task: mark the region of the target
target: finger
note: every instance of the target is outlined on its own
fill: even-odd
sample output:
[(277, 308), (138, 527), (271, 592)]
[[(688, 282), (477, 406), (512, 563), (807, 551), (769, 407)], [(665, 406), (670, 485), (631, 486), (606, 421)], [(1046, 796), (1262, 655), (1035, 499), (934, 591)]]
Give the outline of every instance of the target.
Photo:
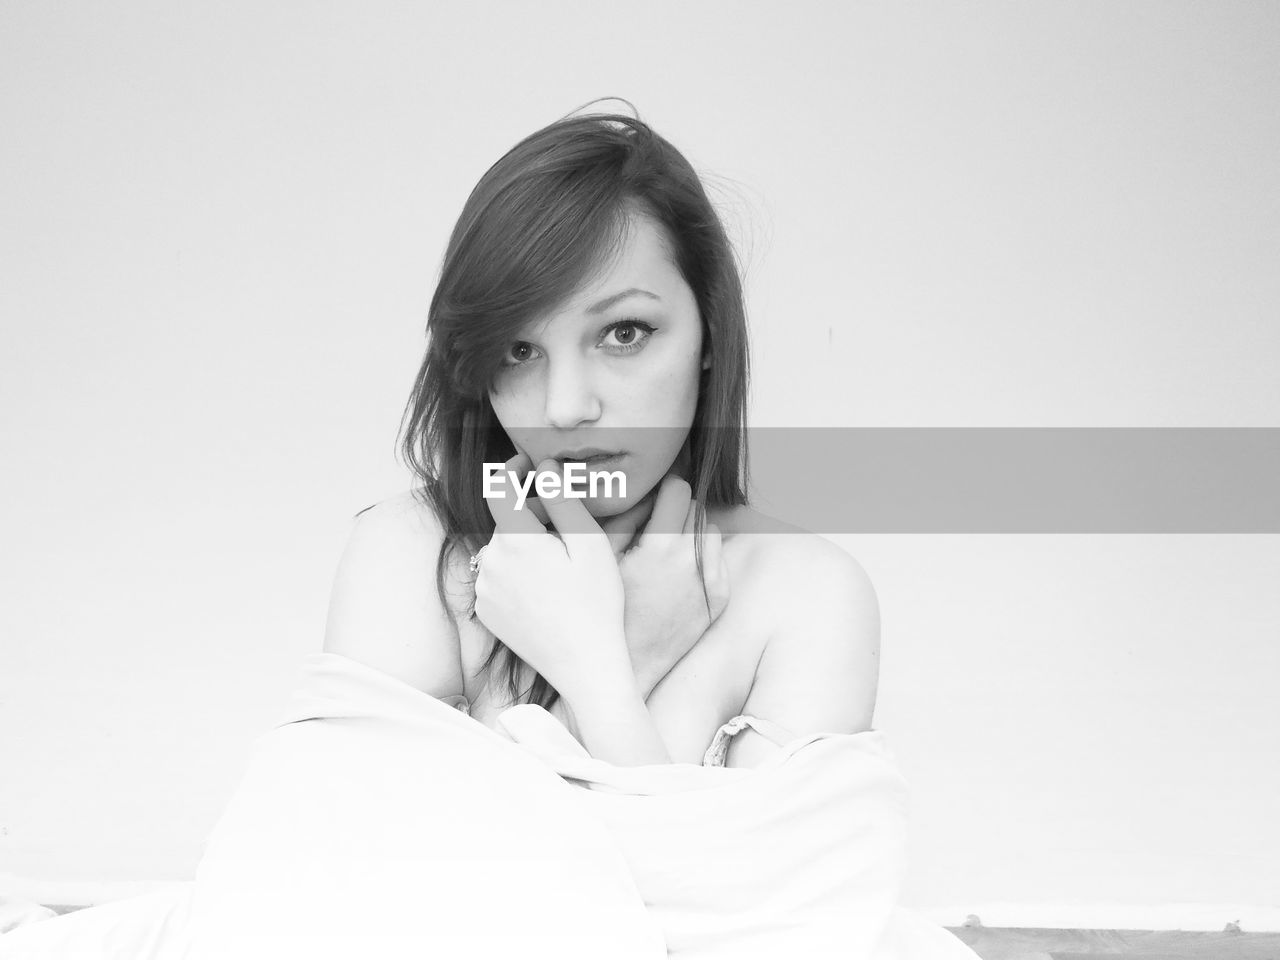
[[(544, 528), (550, 523), (545, 507), (538, 496), (534, 486), (530, 485), (522, 509), (532, 512)], [(515, 457), (507, 463), (518, 462), (516, 472), (518, 477), (522, 479), (529, 473), (534, 472), (531, 458), (517, 446), (518, 454), (524, 455)]]
[(558, 462), (547, 458), (539, 464), (539, 473), (548, 473), (561, 477), (561, 482), (553, 486), (550, 495), (542, 499), (551, 523), (557, 532), (562, 535), (571, 556), (596, 544), (608, 547), (608, 540), (600, 526), (590, 514), (581, 498), (568, 496), (563, 483), (563, 473)]
[(527, 472), (532, 464), (527, 454), (520, 452), (505, 462), (503, 471), (495, 478), (494, 485), (499, 495), (484, 498), (498, 531), (506, 533), (532, 533), (545, 532), (543, 525), (529, 508), (531, 502), (526, 499), (522, 509), (518, 509), (519, 495), (512, 478), (512, 474), (519, 476)]
[(681, 533), (690, 504), (691, 488), (687, 481), (673, 474), (669, 474), (662, 480), (650, 520), (641, 538), (640, 547), (650, 544), (652, 534), (674, 534)]
[(524, 509), (533, 513), (538, 519), (540, 523), (544, 528), (551, 522), (545, 506), (540, 498), (531, 497), (525, 501)]

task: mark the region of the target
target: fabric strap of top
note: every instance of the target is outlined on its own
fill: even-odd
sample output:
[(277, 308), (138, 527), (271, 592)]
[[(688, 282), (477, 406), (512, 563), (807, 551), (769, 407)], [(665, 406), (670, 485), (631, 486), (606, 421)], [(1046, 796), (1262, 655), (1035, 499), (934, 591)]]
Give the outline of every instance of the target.
[(752, 728), (780, 747), (796, 739), (795, 734), (776, 723), (749, 715), (738, 715), (721, 726), (716, 733), (703, 758), (703, 766), (724, 767), (728, 748), (733, 737), (747, 727)]

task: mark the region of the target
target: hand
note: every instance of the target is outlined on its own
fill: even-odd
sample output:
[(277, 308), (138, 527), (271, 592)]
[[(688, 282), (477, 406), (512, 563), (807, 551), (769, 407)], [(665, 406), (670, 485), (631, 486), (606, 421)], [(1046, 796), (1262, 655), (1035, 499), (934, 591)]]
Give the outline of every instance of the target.
[[(565, 697), (591, 684), (603, 674), (618, 675), (629, 668), (623, 630), (624, 596), (620, 573), (609, 540), (579, 500), (559, 495), (541, 500), (559, 538), (546, 530), (528, 506), (516, 511), (514, 493), (504, 472), (502, 481), (507, 495), (504, 499), (486, 499), (497, 528), (485, 551), (475, 585), (477, 619)], [(506, 470), (523, 473), (533, 466), (527, 454), (519, 453), (506, 463)], [(559, 463), (548, 459), (539, 464), (539, 472), (562, 473)]]
[[(638, 686), (646, 700), (655, 686), (695, 644), (727, 606), (730, 594), (730, 581), (723, 557), (721, 534), (716, 524), (706, 523), (702, 537), (702, 554), (706, 596), (698, 573), (694, 550), (694, 509), (689, 482), (670, 474), (662, 482), (647, 525), (637, 545), (620, 556), (618, 564), (625, 595), (624, 626), (626, 643)], [(606, 529), (616, 540), (621, 532), (606, 525)]]

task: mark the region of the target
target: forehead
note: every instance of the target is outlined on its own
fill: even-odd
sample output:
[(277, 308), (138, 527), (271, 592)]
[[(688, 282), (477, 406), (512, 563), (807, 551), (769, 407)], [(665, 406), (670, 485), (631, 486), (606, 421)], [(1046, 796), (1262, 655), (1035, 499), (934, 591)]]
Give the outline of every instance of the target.
[(614, 250), (605, 256), (600, 266), (580, 284), (569, 296), (534, 325), (541, 327), (564, 315), (577, 316), (584, 314), (588, 308), (609, 296), (635, 287), (654, 293), (668, 306), (692, 301), (693, 295), (674, 262), (673, 249), (665, 228), (646, 214), (632, 213), (627, 217)]

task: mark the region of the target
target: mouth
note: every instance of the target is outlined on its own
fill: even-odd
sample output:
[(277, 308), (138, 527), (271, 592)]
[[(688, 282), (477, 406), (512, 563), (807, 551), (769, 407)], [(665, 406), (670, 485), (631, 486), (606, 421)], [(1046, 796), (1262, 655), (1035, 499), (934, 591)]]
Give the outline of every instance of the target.
[(583, 450), (562, 452), (550, 455), (552, 459), (563, 465), (570, 463), (581, 463), (591, 466), (605, 464), (622, 459), (626, 454), (621, 451), (605, 451), (592, 448)]

